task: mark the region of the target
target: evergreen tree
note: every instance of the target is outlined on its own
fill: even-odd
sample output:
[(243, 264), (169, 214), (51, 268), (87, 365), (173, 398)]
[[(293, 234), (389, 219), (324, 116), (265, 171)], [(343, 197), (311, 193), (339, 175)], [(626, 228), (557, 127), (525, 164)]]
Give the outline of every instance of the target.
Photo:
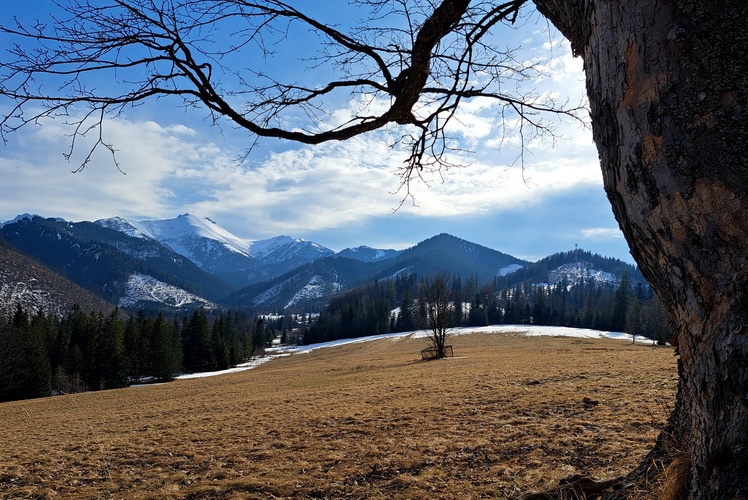
[(215, 361), (215, 369), (222, 370), (231, 366), (228, 341), (229, 333), (222, 314), (214, 323), (211, 332), (211, 343), (213, 351), (213, 357)]
[(626, 324), (627, 312), (629, 303), (630, 285), (628, 274), (624, 273), (621, 279), (620, 283), (613, 300), (613, 308), (611, 314), (611, 329), (614, 331), (623, 332), (626, 328)]
[(399, 319), (399, 323), (398, 327), (399, 331), (411, 331), (416, 329), (416, 323), (414, 307), (415, 303), (410, 290), (406, 290), (400, 303), (400, 309), (398, 319)]
[(102, 361), (102, 384), (104, 389), (124, 387), (128, 385), (128, 367), (127, 358), (125, 354), (125, 325), (122, 319), (120, 310), (116, 307), (113, 312), (106, 318), (103, 324), (102, 329), (100, 352), (100, 358)]
[(205, 310), (201, 308), (200, 310), (194, 311), (189, 320), (184, 322), (182, 330), (182, 343), (183, 361), (184, 369), (189, 372), (201, 372), (214, 370), (216, 366), (215, 353), (211, 346), (211, 330)]
[(29, 365), (28, 379), (26, 385), (26, 397), (45, 397), (51, 395), (52, 391), (52, 371), (48, 352), (46, 339), (47, 335), (47, 320), (41, 311), (31, 320), (27, 330), (27, 348), (29, 351), (26, 357), (28, 361)]
[(151, 330), (151, 352), (150, 365), (152, 375), (158, 380), (172, 380), (179, 371), (182, 363), (180, 340), (179, 335), (179, 331), (174, 324), (166, 321), (164, 317), (163, 312), (159, 312), (158, 317), (153, 322)]
[(136, 380), (146, 375), (145, 371), (147, 355), (145, 351), (146, 341), (146, 337), (144, 334), (146, 320), (144, 311), (141, 308), (135, 315), (128, 318), (125, 325), (124, 338), (123, 342), (127, 368), (127, 374), (130, 379)]
[(28, 376), (27, 372), (28, 368), (26, 354), (27, 352), (23, 329), (16, 325), (20, 323), (17, 319), (21, 319), (17, 308), (16, 313), (11, 321), (0, 321), (0, 401), (6, 401), (24, 398), (24, 386)]

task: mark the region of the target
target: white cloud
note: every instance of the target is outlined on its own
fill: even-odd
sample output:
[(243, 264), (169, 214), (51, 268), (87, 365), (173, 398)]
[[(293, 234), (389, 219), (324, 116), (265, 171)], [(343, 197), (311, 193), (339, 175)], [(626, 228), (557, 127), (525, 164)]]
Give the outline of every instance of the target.
[[(370, 218), (390, 215), (406, 194), (399, 189), (398, 172), (408, 154), (389, 147), (402, 129), (395, 127), (345, 141), (310, 147), (285, 143), (261, 161), (252, 155), (246, 164), (237, 164), (237, 142), (223, 143), (205, 138), (204, 123), (167, 125), (151, 120), (138, 122), (133, 118), (106, 122), (105, 139), (118, 149), (117, 157), (124, 175), (115, 167), (110, 156), (102, 148), (83, 172), (71, 175), (87, 151), (85, 142), (78, 145), (78, 154), (69, 164), (61, 157), (69, 145), (69, 130), (61, 121), (47, 120), (42, 126), (20, 132), (12, 138), (14, 146), (0, 154), (0, 175), (3, 179), (4, 196), (0, 200), (0, 221), (26, 211), (76, 220), (89, 220), (116, 215), (143, 218), (166, 218), (187, 211), (213, 218), (241, 237), (256, 238), (357, 225)], [(601, 185), (601, 176), (590, 132), (575, 123), (569, 124), (549, 115), (558, 137), (520, 137), (517, 116), (507, 115), (503, 123), (497, 118), (501, 113), (500, 104), (484, 98), (464, 101), (447, 131), (461, 140), (459, 145), (474, 152), (454, 152), (449, 159), (464, 166), (426, 177), (427, 183), (415, 181), (409, 186), (417, 206), (406, 200), (399, 213), (422, 218), (451, 217), (486, 214), (540, 204), (547, 197), (583, 186)], [(552, 77), (535, 81), (537, 94), (561, 99), (579, 94), (582, 84), (578, 60), (572, 59), (567, 45), (553, 43), (551, 55), (528, 48), (527, 53)], [(363, 96), (324, 116), (324, 126), (341, 125), (366, 106), (373, 113), (380, 113), (388, 103)], [(517, 161), (523, 143), (528, 148), (522, 161)]]
[[(0, 158), (0, 173), (7, 182), (9, 195), (0, 200), (0, 214), (8, 219), (25, 211), (64, 217), (73, 220), (89, 220), (116, 215), (156, 218), (169, 217), (187, 211), (232, 223), (227, 227), (243, 237), (258, 238), (284, 233), (294, 235), (312, 229), (341, 228), (370, 218), (391, 214), (405, 196), (404, 190), (396, 194), (399, 182), (398, 172), (407, 153), (389, 148), (386, 137), (397, 130), (374, 133), (348, 140), (311, 147), (303, 146), (269, 155), (266, 160), (238, 166), (233, 151), (224, 151), (219, 145), (203, 141), (194, 129), (181, 125), (167, 127), (151, 121), (139, 123), (122, 119), (106, 123), (106, 139), (118, 147), (117, 157), (126, 176), (118, 170), (104, 150), (98, 152), (89, 166), (79, 174), (70, 173), (86, 150), (84, 144), (79, 144), (79, 156), (69, 163), (59, 160), (68, 145), (63, 124), (52, 121), (19, 137), (19, 149), (27, 152)], [(485, 213), (541, 203), (545, 196), (582, 185), (600, 183), (600, 173), (590, 139), (583, 130), (569, 129), (571, 136), (554, 144), (549, 138), (532, 140), (523, 166), (508, 167), (516, 159), (516, 136), (505, 137), (501, 152), (476, 142), (480, 152), (455, 154), (451, 160), (469, 166), (426, 176), (427, 183), (413, 181), (410, 186), (416, 206), (407, 201), (399, 211), (420, 217), (449, 217)], [(485, 102), (470, 103), (462, 114), (480, 126), (495, 127), (481, 114), (493, 111)], [(488, 133), (471, 133), (476, 140)], [(493, 144), (490, 137), (483, 144)]]
[(593, 240), (602, 240), (614, 238), (623, 238), (623, 234), (621, 233), (620, 229), (616, 227), (617, 228), (590, 228), (581, 230), (580, 234), (582, 238)]
[(88, 220), (115, 215), (142, 216), (171, 216), (180, 194), (171, 181), (178, 178), (203, 178), (199, 168), (207, 161), (215, 161), (220, 155), (217, 148), (190, 142), (196, 131), (185, 126), (163, 127), (152, 121), (137, 123), (120, 119), (106, 123), (104, 139), (115, 147), (119, 170), (110, 154), (100, 145), (85, 169), (78, 173), (70, 173), (81, 165), (92, 144), (89, 139), (78, 140), (74, 155), (68, 163), (63, 156), (70, 146), (69, 130), (63, 123), (53, 120), (44, 121), (42, 126), (20, 132), (12, 137), (14, 144), (0, 159), (0, 175), (4, 180), (4, 195), (0, 203), (0, 213), (7, 217), (22, 211), (30, 211), (78, 220)]

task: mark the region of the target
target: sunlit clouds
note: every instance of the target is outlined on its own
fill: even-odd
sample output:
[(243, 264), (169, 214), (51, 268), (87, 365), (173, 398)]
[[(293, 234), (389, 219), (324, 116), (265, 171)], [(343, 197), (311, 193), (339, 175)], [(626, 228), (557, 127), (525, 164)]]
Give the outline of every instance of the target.
[[(264, 143), (244, 159), (248, 137), (234, 130), (222, 137), (204, 120), (187, 113), (169, 113), (160, 118), (135, 111), (105, 122), (102, 139), (116, 149), (115, 158), (100, 144), (83, 172), (74, 174), (97, 137), (95, 130), (77, 144), (69, 162), (63, 156), (70, 146), (70, 129), (60, 120), (47, 120), (12, 135), (10, 144), (0, 152), (0, 222), (25, 212), (83, 221), (122, 215), (134, 219), (172, 218), (185, 211), (211, 218), (241, 238), (258, 239), (284, 234), (311, 239), (336, 250), (361, 244), (403, 248), (442, 231), (519, 256), (542, 256), (569, 248), (576, 241), (583, 247), (626, 259), (626, 249), (603, 195), (597, 154), (585, 122), (552, 115), (541, 117), (550, 129), (539, 136), (501, 103), (483, 98), (464, 102), (445, 130), (453, 147), (446, 159), (457, 167), (415, 176), (409, 185), (401, 186), (401, 176), (408, 154), (397, 141), (403, 130), (395, 126), (345, 141), (309, 146), (278, 142)], [(580, 62), (572, 57), (567, 44), (537, 34), (522, 53), (543, 73), (532, 83), (535, 98), (575, 103), (582, 101), (583, 85)], [(363, 109), (374, 114), (381, 113), (388, 103), (362, 95), (320, 117), (320, 129), (344, 125)], [(578, 210), (574, 213), (574, 200), (586, 195)], [(534, 238), (529, 231), (546, 236)]]

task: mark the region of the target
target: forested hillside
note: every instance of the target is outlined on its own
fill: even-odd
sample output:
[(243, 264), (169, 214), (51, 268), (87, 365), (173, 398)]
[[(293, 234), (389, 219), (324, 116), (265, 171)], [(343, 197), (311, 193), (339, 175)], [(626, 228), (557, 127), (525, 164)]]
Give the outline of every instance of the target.
[(170, 380), (179, 373), (221, 370), (245, 361), (268, 344), (274, 336), (273, 326), (260, 319), (229, 311), (210, 316), (203, 310), (194, 311), (190, 317), (167, 317), (162, 313), (150, 318), (142, 312), (125, 318), (118, 308), (107, 314), (85, 312), (76, 305), (69, 314), (61, 318), (41, 313), (29, 313), (19, 305), (11, 317), (0, 317), (0, 401), (41, 397), (57, 394), (124, 387), (133, 382), (141, 382)]
[(86, 290), (31, 258), (12, 249), (0, 238), (0, 317), (11, 315), (18, 304), (30, 311), (42, 310), (46, 314), (61, 316), (68, 312), (71, 304), (76, 303), (85, 311), (111, 311), (114, 306), (98, 296)]
[(125, 294), (128, 280), (134, 272), (145, 274), (211, 300), (219, 299), (233, 288), (214, 276), (201, 270), (194, 263), (153, 240), (139, 238), (90, 222), (73, 223), (58, 219), (24, 218), (0, 228), (0, 234), (10, 246), (45, 265), (56, 272), (115, 305)]
[[(574, 282), (564, 279), (554, 284), (525, 281), (512, 286), (500, 287), (507, 279), (497, 276), (490, 283), (480, 286), (475, 276), (464, 280), (452, 276), (452, 326), (482, 326), (492, 324), (527, 324), (576, 327), (625, 332), (661, 340), (668, 339), (667, 317), (663, 307), (650, 288), (641, 282), (632, 282), (627, 273), (618, 282), (606, 282), (581, 278)], [(426, 327), (426, 314), (420, 284), (415, 274), (390, 280), (382, 280), (366, 286), (357, 288), (332, 300), (316, 321), (305, 333), (302, 342), (309, 343), (411, 330)]]

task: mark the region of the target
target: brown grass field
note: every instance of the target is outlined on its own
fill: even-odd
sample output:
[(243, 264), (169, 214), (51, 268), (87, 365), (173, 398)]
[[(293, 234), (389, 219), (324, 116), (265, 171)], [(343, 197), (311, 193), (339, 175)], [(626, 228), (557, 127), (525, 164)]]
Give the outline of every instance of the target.
[(167, 384), (0, 404), (0, 498), (116, 498), (139, 499), (189, 498), (510, 498), (519, 493), (550, 488), (563, 478), (578, 473), (598, 479), (614, 478), (633, 468), (652, 445), (674, 399), (676, 372), (672, 350), (618, 341), (476, 333), (451, 338), (456, 357), (437, 361), (420, 361), (425, 339), (380, 340), (314, 351), (272, 361), (250, 371), (209, 378), (177, 381)]

